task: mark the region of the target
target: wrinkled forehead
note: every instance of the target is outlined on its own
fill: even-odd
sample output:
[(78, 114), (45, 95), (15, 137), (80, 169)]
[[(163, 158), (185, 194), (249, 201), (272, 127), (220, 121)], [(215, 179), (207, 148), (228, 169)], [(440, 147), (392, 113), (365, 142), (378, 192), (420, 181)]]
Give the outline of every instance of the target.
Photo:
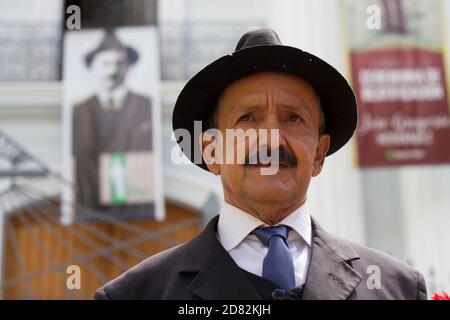
[(266, 108), (270, 99), (274, 104), (289, 105), (293, 107), (305, 107), (319, 110), (319, 98), (314, 89), (308, 82), (296, 76), (284, 73), (270, 72), (264, 72), (245, 77), (233, 83), (226, 88), (218, 99), (218, 107), (222, 108), (226, 107), (227, 113), (235, 111), (237, 109), (252, 106)]

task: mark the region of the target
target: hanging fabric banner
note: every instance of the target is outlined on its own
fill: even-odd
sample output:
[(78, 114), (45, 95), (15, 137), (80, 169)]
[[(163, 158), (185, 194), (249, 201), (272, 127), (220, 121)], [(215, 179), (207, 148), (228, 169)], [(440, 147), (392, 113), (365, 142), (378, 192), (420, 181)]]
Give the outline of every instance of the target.
[(344, 4), (345, 20), (345, 32), (350, 55), (349, 60), (352, 82), (359, 105), (359, 123), (356, 137), (358, 162), (360, 167), (392, 166), (412, 164), (435, 164), (450, 163), (450, 128), (449, 107), (442, 28), (441, 5), (440, 0), (380, 0), (376, 1), (346, 0)]
[(141, 27), (123, 27), (115, 29), (89, 29), (80, 31), (66, 32), (64, 54), (64, 101), (63, 124), (64, 148), (63, 159), (65, 181), (69, 183), (70, 188), (63, 188), (63, 220), (71, 221), (71, 216), (97, 218), (99, 214), (119, 218), (164, 218), (164, 201), (162, 187), (160, 89), (159, 52), (156, 27), (149, 26)]

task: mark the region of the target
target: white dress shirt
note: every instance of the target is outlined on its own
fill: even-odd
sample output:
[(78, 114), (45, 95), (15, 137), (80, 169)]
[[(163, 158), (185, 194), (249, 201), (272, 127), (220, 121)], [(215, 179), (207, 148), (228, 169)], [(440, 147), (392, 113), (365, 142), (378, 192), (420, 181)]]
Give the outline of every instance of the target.
[(123, 107), (123, 102), (128, 92), (127, 88), (123, 85), (122, 85), (110, 91), (101, 90), (101, 89), (97, 90), (97, 96), (100, 101), (102, 107), (107, 110), (119, 110)]
[[(269, 226), (254, 216), (224, 201), (219, 217), (218, 226), (218, 237), (221, 244), (230, 255), (239, 267), (255, 275), (262, 276), (263, 264), (264, 258), (269, 250), (256, 236), (251, 233), (255, 228)], [(298, 208), (276, 225), (284, 225), (291, 228), (287, 242), (293, 258), (295, 277), (295, 285), (299, 286), (305, 283), (310, 261), (312, 236), (310, 215), (305, 201), (303, 205)]]

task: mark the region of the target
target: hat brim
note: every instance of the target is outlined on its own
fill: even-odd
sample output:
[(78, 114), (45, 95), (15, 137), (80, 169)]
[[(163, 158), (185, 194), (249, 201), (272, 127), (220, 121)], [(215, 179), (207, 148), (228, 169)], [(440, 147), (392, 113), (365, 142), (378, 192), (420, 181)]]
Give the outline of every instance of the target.
[[(124, 47), (122, 48), (126, 51), (128, 64), (132, 65), (138, 61), (139, 56), (138, 52), (134, 49), (130, 47)], [(103, 51), (110, 50), (115, 50), (113, 49), (101, 49), (99, 48), (89, 53), (85, 56), (85, 63), (88, 68), (91, 64), (97, 54)]]
[[(320, 97), (325, 119), (325, 130), (331, 137), (330, 147), (327, 156), (333, 154), (349, 141), (357, 127), (357, 105), (354, 93), (347, 81), (335, 68), (319, 58), (309, 53), (293, 47), (281, 45), (263, 45), (243, 49), (222, 57), (207, 66), (195, 75), (185, 86), (179, 95), (174, 108), (172, 120), (173, 129), (178, 143), (182, 143), (182, 134), (176, 129), (187, 129), (191, 135), (191, 150), (182, 150), (191, 161), (203, 169), (208, 169), (201, 155), (198, 139), (194, 134), (194, 121), (202, 121), (203, 131), (208, 128), (208, 119), (216, 105), (218, 97), (228, 85), (242, 78), (258, 72), (270, 71), (288, 73), (297, 76), (310, 83)], [(201, 159), (202, 163), (195, 163), (193, 159)]]

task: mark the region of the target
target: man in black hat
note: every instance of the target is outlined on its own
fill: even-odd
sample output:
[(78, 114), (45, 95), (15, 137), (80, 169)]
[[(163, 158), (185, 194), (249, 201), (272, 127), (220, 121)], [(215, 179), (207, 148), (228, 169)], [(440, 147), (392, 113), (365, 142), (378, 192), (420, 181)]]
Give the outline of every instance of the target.
[[(198, 166), (220, 177), (223, 185), (225, 204), (221, 211), (194, 240), (151, 257), (97, 290), (95, 299), (427, 299), (424, 277), (416, 270), (393, 257), (337, 237), (323, 230), (315, 219), (311, 217), (307, 204), (307, 192), (311, 177), (317, 176), (321, 172), (325, 158), (340, 149), (351, 137), (357, 125), (357, 106), (353, 92), (345, 79), (331, 66), (317, 57), (293, 47), (283, 46), (275, 32), (269, 29), (250, 31), (242, 36), (233, 54), (222, 57), (206, 67), (190, 80), (179, 95), (173, 114), (174, 133), (179, 138), (188, 130), (191, 140), (186, 144), (186, 136), (178, 140), (185, 155)], [(277, 131), (276, 139), (265, 139), (263, 144), (257, 143), (240, 144), (228, 137), (211, 139), (198, 138), (195, 134), (195, 125), (201, 123), (204, 130), (216, 128), (215, 133), (256, 131), (264, 133), (258, 140), (270, 131)], [(261, 152), (255, 158), (256, 146), (271, 151), (270, 163), (262, 161)], [(231, 146), (246, 160), (239, 164), (224, 146)], [(278, 167), (274, 174), (262, 174), (262, 170), (274, 164)]]
[(102, 202), (100, 194), (100, 157), (106, 154), (136, 152), (148, 152), (152, 150), (151, 122), (151, 99), (128, 90), (125, 79), (130, 66), (134, 65), (138, 59), (138, 52), (134, 49), (124, 45), (118, 40), (113, 31), (107, 31), (99, 46), (85, 56), (85, 63), (93, 75), (94, 81), (95, 94), (73, 107), (73, 152), (75, 168), (76, 194), (76, 200), (79, 205), (78, 212), (88, 211), (92, 209), (119, 215), (126, 212), (127, 215), (146, 216), (153, 211), (153, 205), (139, 204), (127, 205)]

